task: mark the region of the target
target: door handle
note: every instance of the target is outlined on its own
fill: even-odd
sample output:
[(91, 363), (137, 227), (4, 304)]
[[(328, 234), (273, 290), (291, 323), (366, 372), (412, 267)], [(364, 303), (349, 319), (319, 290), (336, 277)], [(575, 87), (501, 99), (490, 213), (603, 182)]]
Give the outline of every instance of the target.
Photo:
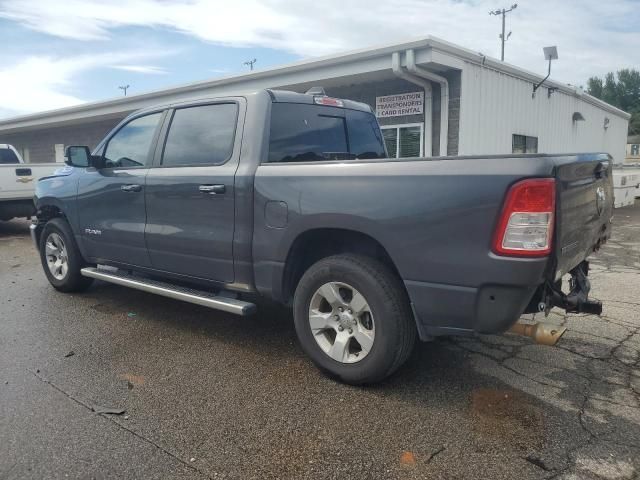
[(223, 194), (227, 191), (225, 185), (221, 184), (217, 184), (215, 185), (200, 185), (198, 190), (202, 193), (206, 193), (210, 195), (214, 195)]
[(121, 186), (121, 190), (125, 192), (139, 192), (143, 189), (141, 185), (133, 184), (129, 184), (127, 185), (123, 185)]

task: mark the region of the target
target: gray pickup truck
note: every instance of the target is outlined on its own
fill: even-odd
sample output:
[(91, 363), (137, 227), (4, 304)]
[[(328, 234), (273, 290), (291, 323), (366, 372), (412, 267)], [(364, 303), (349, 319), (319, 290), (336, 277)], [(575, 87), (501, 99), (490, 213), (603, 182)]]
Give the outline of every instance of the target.
[[(91, 153), (87, 147), (71, 146), (66, 150), (68, 168), (38, 182), (36, 192), (37, 219), (30, 228), (48, 280), (58, 291), (81, 291), (97, 279), (241, 315), (253, 313), (257, 294), (293, 307), (295, 328), (302, 348), (320, 369), (346, 382), (357, 384), (379, 381), (394, 372), (408, 358), (417, 337), (424, 341), (440, 335), (505, 332), (526, 312), (548, 311), (555, 306), (571, 312), (601, 313), (601, 303), (589, 300), (588, 256), (610, 237), (613, 202), (610, 156), (603, 154), (505, 156), (388, 159), (376, 116), (368, 105), (317, 94), (265, 90), (245, 95), (163, 105), (137, 112), (122, 121)], [(569, 292), (562, 292), (562, 277), (570, 273)]]

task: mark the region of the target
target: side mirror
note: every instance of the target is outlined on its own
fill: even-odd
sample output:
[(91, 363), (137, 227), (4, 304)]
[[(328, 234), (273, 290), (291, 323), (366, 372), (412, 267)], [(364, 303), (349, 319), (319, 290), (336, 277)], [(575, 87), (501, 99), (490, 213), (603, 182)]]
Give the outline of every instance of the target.
[(71, 166), (84, 168), (90, 166), (91, 153), (87, 146), (67, 146), (65, 150), (65, 163)]

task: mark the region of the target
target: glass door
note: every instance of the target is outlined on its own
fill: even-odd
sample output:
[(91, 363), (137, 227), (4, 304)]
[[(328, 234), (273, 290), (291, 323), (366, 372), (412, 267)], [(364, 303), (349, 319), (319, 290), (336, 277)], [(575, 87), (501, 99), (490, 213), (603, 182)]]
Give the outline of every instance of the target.
[(381, 126), (388, 153), (391, 158), (399, 158), (420, 157), (424, 155), (423, 148), (423, 124), (401, 124), (403, 125)]

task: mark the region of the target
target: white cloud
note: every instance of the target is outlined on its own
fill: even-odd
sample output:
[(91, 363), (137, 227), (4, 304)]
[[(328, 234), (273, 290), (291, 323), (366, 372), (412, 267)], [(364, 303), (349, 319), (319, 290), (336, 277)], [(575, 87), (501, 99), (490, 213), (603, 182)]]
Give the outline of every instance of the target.
[(172, 52), (134, 52), (123, 53), (108, 53), (89, 55), (83, 55), (64, 58), (48, 56), (31, 56), (12, 64), (7, 62), (0, 64), (0, 92), (4, 93), (0, 105), (0, 116), (6, 116), (29, 112), (49, 110), (71, 106), (84, 102), (86, 100), (67, 92), (72, 90), (74, 79), (83, 72), (108, 65), (138, 60), (142, 58), (159, 57)]
[(72, 95), (61, 93), (67, 86), (72, 75), (86, 68), (90, 62), (82, 59), (73, 59), (59, 60), (49, 57), (29, 57), (15, 64), (3, 64), (0, 68), (0, 91), (4, 92), (1, 108), (5, 111), (14, 113), (59, 108), (81, 103), (82, 99)]
[[(309, 0), (131, 0), (66, 0), (62, 2), (48, 0), (0, 0), (0, 17), (14, 20), (30, 28), (57, 36), (81, 40), (97, 40), (110, 38), (112, 28), (124, 26), (147, 26), (173, 29), (203, 40), (231, 46), (262, 46), (285, 50), (304, 56), (319, 55), (432, 34), (492, 56), (498, 56), (500, 19), (488, 15), (489, 10), (497, 8), (494, 0), (390, 0), (384, 3), (367, 0), (326, 0), (320, 3)], [(570, 0), (559, 2), (555, 0), (524, 1), (508, 18), (508, 28), (514, 32), (507, 45), (507, 61), (541, 72), (546, 70), (540, 47), (555, 44), (559, 47), (560, 59), (554, 66), (554, 78), (578, 84), (584, 82), (591, 75), (640, 64), (640, 17), (636, 0)]]
[[(496, 7), (495, 0), (389, 0), (385, 2), (366, 0), (325, 0), (319, 3), (309, 0), (138, 0), (0, 0), (0, 17), (17, 22), (28, 28), (66, 39), (99, 42), (116, 37), (118, 27), (136, 26), (177, 31), (207, 42), (236, 47), (260, 46), (283, 50), (307, 57), (432, 35), (492, 56), (498, 56), (500, 19), (487, 14)], [(554, 79), (580, 85), (590, 76), (640, 64), (640, 17), (637, 0), (564, 0), (525, 0), (508, 16), (507, 25), (514, 32), (507, 44), (506, 61), (542, 73), (547, 69), (540, 49), (546, 45), (558, 45), (560, 59), (554, 63), (552, 75)], [(104, 65), (123, 70), (152, 74), (164, 73), (161, 68), (147, 65), (149, 55), (101, 55), (66, 58), (43, 56), (26, 58), (14, 65), (0, 64), (0, 91), (13, 92), (0, 108), (21, 112), (49, 109), (80, 103), (82, 99), (61, 92), (70, 91), (69, 82), (81, 72)]]
[(111, 65), (109, 68), (137, 73), (146, 74), (163, 75), (168, 73), (166, 69), (160, 67), (148, 65)]

